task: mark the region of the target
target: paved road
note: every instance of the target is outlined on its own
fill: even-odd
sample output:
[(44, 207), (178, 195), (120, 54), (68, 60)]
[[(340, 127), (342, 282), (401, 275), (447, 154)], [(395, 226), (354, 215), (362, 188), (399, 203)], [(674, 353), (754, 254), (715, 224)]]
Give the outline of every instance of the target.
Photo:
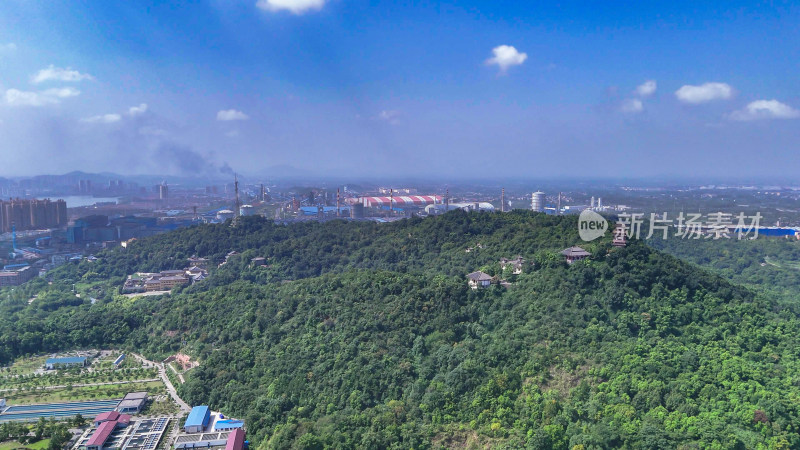
[(131, 353), (134, 357), (143, 363), (147, 367), (157, 367), (158, 369), (159, 376), (166, 386), (168, 392), (172, 398), (179, 406), (183, 412), (187, 412), (191, 411), (191, 407), (187, 404), (179, 397), (175, 388), (167, 376), (165, 370), (164, 363), (157, 363), (146, 359), (142, 356), (135, 353)]
[(176, 371), (176, 370), (172, 364), (168, 365), (168, 366), (174, 374), (178, 377), (180, 382), (185, 384), (185, 380), (182, 374)]
[[(88, 383), (82, 383), (70, 385), (74, 388), (79, 387), (90, 387), (94, 386), (115, 385), (135, 383), (160, 381), (160, 378), (155, 378), (151, 379), (134, 380), (122, 381), (110, 382)], [(46, 386), (36, 387), (36, 390), (43, 389), (43, 390), (64, 389), (68, 387), (67, 385), (53, 385), (51, 386)], [(5, 389), (0, 389), (0, 392), (13, 392), (21, 390), (23, 388), (9, 388)], [(29, 390), (31, 388), (26, 388)]]

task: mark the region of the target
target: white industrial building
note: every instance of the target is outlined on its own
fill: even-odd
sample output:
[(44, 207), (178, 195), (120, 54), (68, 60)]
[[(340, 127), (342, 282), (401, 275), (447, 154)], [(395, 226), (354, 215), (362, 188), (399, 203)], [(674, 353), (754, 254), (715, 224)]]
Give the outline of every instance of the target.
[(431, 215), (438, 214), (457, 209), (461, 209), (467, 211), (486, 211), (491, 212), (495, 210), (495, 208), (490, 202), (472, 202), (468, 203), (459, 203), (439, 204), (432, 204), (425, 207), (425, 213)]

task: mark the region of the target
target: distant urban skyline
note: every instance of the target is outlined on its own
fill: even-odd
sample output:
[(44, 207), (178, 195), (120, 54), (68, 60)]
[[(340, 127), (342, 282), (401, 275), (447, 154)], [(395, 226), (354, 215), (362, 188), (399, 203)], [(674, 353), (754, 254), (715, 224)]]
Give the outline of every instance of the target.
[(407, 6), (389, 2), (309, 0), (198, 1), (191, 4), (88, 2), (81, 8), (38, 0), (9, 0), (0, 6), (0, 177), (13, 177), (74, 171), (218, 177), (231, 173), (309, 176), (379, 178), (544, 178), (641, 179), (650, 177), (707, 179), (795, 179), (800, 139), (800, 94), (796, 84), (800, 51), (800, 7), (792, 3), (762, 4), (723, 2), (644, 4), (572, 2), (544, 5), (513, 2), (423, 3)]

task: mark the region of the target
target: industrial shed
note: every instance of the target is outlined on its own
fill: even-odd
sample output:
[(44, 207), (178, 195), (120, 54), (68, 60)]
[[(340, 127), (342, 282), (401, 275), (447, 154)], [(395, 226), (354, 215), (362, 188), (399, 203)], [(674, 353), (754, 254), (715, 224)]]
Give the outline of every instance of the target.
[(194, 406), (192, 409), (184, 425), (184, 429), (185, 433), (198, 433), (203, 432), (208, 425), (210, 420), (210, 411), (208, 406)]

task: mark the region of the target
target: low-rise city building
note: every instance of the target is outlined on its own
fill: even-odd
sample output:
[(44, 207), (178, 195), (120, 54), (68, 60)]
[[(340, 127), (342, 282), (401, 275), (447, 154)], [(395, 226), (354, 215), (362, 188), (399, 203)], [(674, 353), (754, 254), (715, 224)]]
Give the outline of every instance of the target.
[(138, 414), (145, 406), (147, 399), (147, 392), (131, 392), (126, 395), (119, 403), (115, 409), (115, 411), (123, 415), (128, 414)]
[(13, 286), (18, 286), (36, 277), (39, 271), (27, 265), (24, 266), (7, 269), (0, 271), (0, 287)]

